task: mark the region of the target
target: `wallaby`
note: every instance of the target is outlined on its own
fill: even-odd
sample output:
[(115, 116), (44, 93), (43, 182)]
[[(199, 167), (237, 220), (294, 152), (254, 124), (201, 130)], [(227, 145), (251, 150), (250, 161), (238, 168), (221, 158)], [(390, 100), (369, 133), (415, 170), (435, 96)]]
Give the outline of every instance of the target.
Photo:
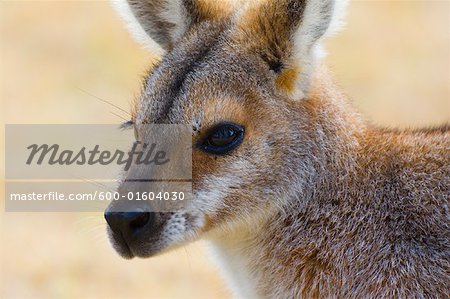
[[(105, 212), (110, 238), (118, 252), (126, 258), (152, 256), (201, 238), (208, 239), (235, 297), (251, 298), (447, 298), (450, 293), (450, 125), (432, 129), (392, 130), (375, 127), (364, 122), (321, 65), (321, 41), (338, 27), (345, 7), (345, 0), (275, 0), (236, 2), (189, 0), (129, 0), (114, 3), (131, 30), (151, 51), (162, 55), (161, 60), (149, 71), (132, 120), (137, 135), (142, 134), (140, 127), (148, 122), (192, 124), (192, 169), (193, 201), (188, 205), (172, 214), (140, 211), (125, 213)], [(123, 192), (130, 189), (125, 179), (119, 189)]]

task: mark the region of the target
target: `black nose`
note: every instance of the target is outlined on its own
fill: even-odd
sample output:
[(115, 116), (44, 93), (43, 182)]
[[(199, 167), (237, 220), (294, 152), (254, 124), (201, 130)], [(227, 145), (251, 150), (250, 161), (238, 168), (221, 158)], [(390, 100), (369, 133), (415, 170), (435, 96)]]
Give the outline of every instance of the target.
[(111, 229), (116, 233), (121, 234), (125, 238), (126, 238), (135, 233), (153, 221), (153, 213), (149, 212), (149, 211), (142, 208), (136, 208), (130, 211), (124, 212), (117, 212), (108, 210), (104, 212), (104, 216)]

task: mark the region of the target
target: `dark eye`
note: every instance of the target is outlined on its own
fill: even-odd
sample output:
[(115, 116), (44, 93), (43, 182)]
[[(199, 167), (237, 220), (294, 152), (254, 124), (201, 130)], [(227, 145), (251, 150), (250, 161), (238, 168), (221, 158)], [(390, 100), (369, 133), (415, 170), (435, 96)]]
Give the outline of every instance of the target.
[(244, 133), (244, 128), (236, 124), (229, 123), (225, 123), (217, 126), (212, 130), (210, 131), (208, 135), (203, 141), (200, 145), (200, 148), (207, 152), (214, 154), (225, 154), (231, 151), (240, 145), (243, 139)]

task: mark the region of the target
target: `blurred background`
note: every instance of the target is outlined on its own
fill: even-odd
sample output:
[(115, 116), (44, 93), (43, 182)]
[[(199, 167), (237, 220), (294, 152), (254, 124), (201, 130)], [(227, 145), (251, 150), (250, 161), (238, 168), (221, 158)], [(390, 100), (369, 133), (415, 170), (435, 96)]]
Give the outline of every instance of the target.
[[(114, 108), (87, 94), (83, 90), (128, 110), (131, 102), (138, 92), (141, 76), (155, 57), (142, 49), (129, 36), (107, 1), (19, 1), (1, 1), (0, 6), (0, 94), (2, 123), (27, 124), (40, 123), (109, 124), (123, 121)], [(5, 213), (1, 210), (1, 244), (0, 298), (229, 298), (228, 293), (215, 268), (206, 256), (206, 244), (200, 242), (154, 259), (125, 261), (113, 251), (106, 238), (103, 215), (95, 213)], [(439, 125), (450, 121), (450, 1), (352, 1), (349, 10), (346, 29), (327, 43), (328, 56), (327, 61), (337, 80), (359, 110), (372, 123), (392, 127), (413, 127)], [(4, 130), (1, 130), (1, 179), (0, 190), (2, 205), (4, 201)]]

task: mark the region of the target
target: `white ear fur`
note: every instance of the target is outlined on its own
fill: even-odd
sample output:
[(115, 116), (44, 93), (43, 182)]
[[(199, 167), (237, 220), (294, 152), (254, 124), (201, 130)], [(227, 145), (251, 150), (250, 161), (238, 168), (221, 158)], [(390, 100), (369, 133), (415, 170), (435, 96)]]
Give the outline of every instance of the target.
[(307, 0), (302, 21), (294, 35), (293, 40), (294, 44), (293, 55), (289, 64), (300, 69), (295, 89), (290, 96), (294, 99), (300, 99), (305, 98), (308, 92), (311, 79), (315, 68), (325, 56), (325, 52), (321, 44), (324, 37), (331, 35), (338, 31), (343, 24), (343, 16), (344, 18), (348, 0)]
[[(163, 55), (166, 51), (162, 45), (155, 41), (150, 32), (156, 33), (159, 28), (145, 28), (145, 24), (151, 20), (151, 18), (158, 18), (159, 21), (162, 21), (174, 27), (170, 30), (168, 38), (172, 43), (182, 36), (187, 29), (190, 23), (190, 19), (181, 0), (170, 0), (163, 2), (166, 6), (159, 12), (154, 11), (154, 15), (145, 16), (141, 16), (141, 18), (148, 18), (148, 20), (140, 20), (138, 15), (133, 11), (129, 1), (125, 0), (110, 0), (114, 8), (126, 23), (128, 29), (133, 37), (148, 50), (157, 55)], [(150, 1), (142, 1), (141, 6), (149, 5), (155, 5)]]
[(331, 36), (332, 35), (336, 33), (340, 30), (345, 26), (345, 19), (349, 2), (349, 0), (334, 0), (334, 12), (333, 12), (331, 21), (326, 33), (325, 32), (325, 37)]
[(127, 28), (131, 34), (132, 37), (145, 48), (156, 55), (161, 56), (165, 53), (165, 50), (148, 35), (133, 13), (129, 4), (126, 0), (112, 0), (111, 3), (113, 7), (126, 24)]
[(166, 51), (156, 42), (150, 37), (136, 18), (132, 11), (129, 3), (125, 0), (111, 0), (111, 3), (114, 9), (126, 24), (128, 30), (133, 38), (139, 43), (146, 49), (154, 54), (158, 56), (162, 56)]

